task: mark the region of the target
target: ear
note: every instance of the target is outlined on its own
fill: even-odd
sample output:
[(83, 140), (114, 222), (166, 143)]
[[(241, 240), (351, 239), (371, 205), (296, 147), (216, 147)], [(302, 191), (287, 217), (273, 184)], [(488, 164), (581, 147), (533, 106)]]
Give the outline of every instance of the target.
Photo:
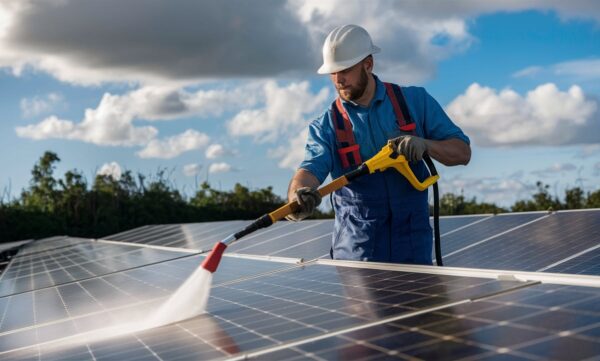
[(370, 73), (372, 72), (374, 64), (374, 60), (372, 55), (368, 55), (363, 61), (363, 65), (366, 71)]

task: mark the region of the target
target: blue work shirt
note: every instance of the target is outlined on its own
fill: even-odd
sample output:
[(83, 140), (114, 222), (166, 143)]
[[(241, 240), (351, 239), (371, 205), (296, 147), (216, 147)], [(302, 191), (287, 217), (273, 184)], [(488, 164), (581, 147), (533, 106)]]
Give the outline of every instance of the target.
[[(363, 161), (368, 160), (381, 150), (388, 140), (402, 135), (397, 123), (393, 107), (387, 96), (384, 84), (374, 75), (376, 86), (374, 97), (367, 108), (342, 99), (342, 103), (348, 114), (352, 124), (356, 143), (360, 145), (360, 154)], [(450, 119), (436, 100), (421, 87), (401, 87), (402, 91), (412, 118), (416, 125), (416, 134), (420, 137), (435, 140), (444, 140), (452, 138), (458, 138), (470, 145), (470, 140)], [(331, 108), (326, 112), (309, 125), (309, 132), (305, 150), (305, 157), (299, 168), (308, 170), (322, 183), (329, 173), (334, 179), (348, 172), (342, 168), (337, 151), (335, 133), (331, 119)]]
[[(431, 264), (432, 236), (428, 212), (427, 191), (416, 191), (408, 181), (395, 170), (390, 169), (384, 172), (371, 174), (358, 178), (333, 194), (333, 204), (336, 215), (332, 245), (332, 257), (336, 259)], [(399, 129), (393, 107), (382, 82), (374, 75), (376, 83), (375, 93), (370, 105), (365, 107), (346, 101), (342, 101), (352, 124), (356, 142), (360, 147), (361, 161), (366, 161), (375, 155), (389, 140), (405, 134)], [(335, 179), (353, 169), (343, 169), (339, 158), (331, 109), (310, 124), (304, 160), (299, 167), (312, 173), (322, 183), (329, 174)], [(458, 138), (469, 144), (469, 139), (448, 117), (438, 103), (422, 87), (401, 87), (412, 119), (416, 126), (416, 135), (427, 139), (440, 140)], [(420, 182), (429, 175), (422, 162), (409, 164)]]

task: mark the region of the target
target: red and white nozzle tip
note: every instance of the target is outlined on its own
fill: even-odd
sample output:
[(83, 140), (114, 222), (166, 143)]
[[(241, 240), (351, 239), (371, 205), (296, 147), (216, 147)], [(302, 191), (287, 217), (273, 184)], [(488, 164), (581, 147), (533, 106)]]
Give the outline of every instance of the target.
[(214, 246), (212, 250), (205, 259), (201, 265), (201, 267), (207, 270), (212, 273), (216, 271), (224, 251), (227, 247), (226, 243), (218, 242)]

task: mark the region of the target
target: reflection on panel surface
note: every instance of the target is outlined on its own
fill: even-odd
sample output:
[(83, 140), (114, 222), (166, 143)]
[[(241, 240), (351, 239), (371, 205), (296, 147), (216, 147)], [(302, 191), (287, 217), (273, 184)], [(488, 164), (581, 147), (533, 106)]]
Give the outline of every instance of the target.
[[(44, 359), (176, 359), (218, 359), (263, 350), (267, 352), (257, 359), (304, 359), (312, 355), (329, 360), (385, 358), (389, 357), (429, 359), (470, 357), (475, 360), (499, 356), (545, 359), (551, 358), (587, 359), (597, 351), (600, 310), (600, 290), (595, 288), (537, 285), (454, 307), (449, 303), (508, 290), (520, 284), (487, 279), (368, 269), (314, 265), (285, 270), (290, 265), (279, 265), (282, 271), (234, 283), (227, 282), (251, 272), (273, 271), (273, 263), (226, 257), (217, 274), (206, 314), (180, 323), (139, 332), (107, 340), (60, 346), (53, 344), (42, 345), (39, 351)], [(197, 256), (153, 266), (156, 274), (183, 277), (203, 258)], [(349, 328), (439, 305), (450, 305), (439, 310), (353, 331)], [(37, 358), (38, 349), (27, 348), (2, 354), (3, 360)], [(38, 341), (44, 339), (50, 331), (76, 330), (85, 322), (74, 320), (71, 325), (55, 326), (49, 330), (37, 326)], [(268, 353), (268, 348), (314, 336), (324, 336), (319, 341), (301, 343), (293, 348)], [(18, 346), (0, 329), (0, 348)], [(52, 303), (53, 294), (40, 294), (45, 304)], [(148, 276), (142, 267), (137, 278), (148, 281)], [(70, 311), (77, 315), (88, 310), (81, 306)], [(48, 323), (54, 315), (43, 313), (39, 315)], [(162, 290), (173, 281), (153, 285)], [(548, 354), (557, 345), (566, 351)], [(344, 331), (339, 336), (326, 337), (332, 331)], [(135, 294), (143, 294), (140, 285)], [(60, 290), (67, 296), (70, 291)]]
[[(202, 262), (204, 256), (191, 256), (103, 276), (0, 298), (0, 312), (3, 316), (0, 326), (0, 353), (13, 349), (25, 348), (35, 344), (58, 340), (102, 328), (121, 325), (127, 321), (137, 320), (138, 323), (145, 320), (157, 310), (160, 303), (173, 293)], [(266, 272), (293, 267), (290, 263), (266, 262), (225, 257), (222, 262), (219, 273), (215, 274), (214, 283), (217, 284)]]
[[(418, 273), (401, 271), (391, 266), (379, 270), (339, 263), (335, 265), (285, 263), (266, 258), (256, 259), (232, 257), (233, 253), (312, 258), (327, 255), (331, 243), (332, 220), (315, 220), (296, 223), (282, 222), (252, 234), (230, 246), (215, 276), (206, 314), (175, 324), (130, 333), (110, 339), (79, 339), (68, 344), (55, 341), (126, 321), (147, 319), (201, 263), (205, 256), (146, 247), (142, 244), (208, 250), (218, 240), (244, 227), (250, 221), (237, 221), (147, 226), (117, 234), (112, 239), (133, 243), (117, 244), (58, 236), (34, 242), (21, 250), (0, 279), (0, 360), (63, 360), (138, 359), (142, 360), (199, 359), (219, 359), (261, 352), (257, 359), (416, 359), (459, 359), (478, 360), (509, 359), (543, 360), (550, 359), (592, 359), (600, 354), (600, 288), (530, 284), (483, 278), (432, 274), (419, 268)], [(442, 231), (445, 235), (446, 264), (452, 265), (598, 274), (600, 210), (551, 214), (529, 213), (493, 216), (442, 217)], [(272, 348), (291, 342), (299, 344), (275, 352)]]
[[(300, 257), (307, 260), (317, 258), (324, 254), (329, 252), (331, 245), (331, 238), (333, 221), (329, 220), (316, 220), (296, 223), (292, 222), (282, 222), (281, 226), (271, 232), (266, 233), (267, 230), (261, 234), (247, 240), (243, 238), (238, 242), (232, 245), (230, 251), (232, 252), (265, 255), (273, 255), (282, 256), (284, 251), (286, 256), (291, 257)], [(297, 247), (309, 243), (311, 247)]]
[(329, 360), (369, 359), (373, 357), (434, 360), (438, 359), (501, 360), (582, 360), (595, 359), (600, 353), (600, 289), (549, 285), (538, 285), (480, 301), (467, 303), (420, 315), (298, 345), (292, 348), (265, 354), (256, 358), (268, 360), (278, 359), (299, 360), (314, 357)]
[[(44, 348), (50, 354), (66, 357), (74, 353), (83, 358), (100, 358), (108, 355), (132, 352), (135, 357), (146, 357), (148, 349), (162, 358), (173, 356), (190, 357), (230, 355), (346, 328), (389, 317), (511, 288), (518, 284), (484, 279), (316, 265), (286, 270), (291, 265), (277, 264), (282, 271), (243, 281), (228, 283), (220, 277), (246, 276), (253, 271), (273, 271), (274, 262), (262, 262), (228, 257), (216, 274), (206, 315), (174, 325), (136, 333), (107, 342), (90, 342), (88, 355), (80, 354), (82, 345), (71, 345), (57, 349), (51, 344)], [(83, 331), (81, 327), (98, 324), (98, 317), (105, 321), (133, 312), (146, 312), (157, 304), (149, 301), (158, 299), (178, 284), (186, 266), (196, 265), (194, 257), (126, 272), (117, 278), (99, 278), (91, 286), (89, 282), (73, 285), (71, 290), (60, 287), (48, 289), (46, 293), (31, 292), (28, 299), (34, 308), (38, 299), (43, 297), (45, 305), (52, 304), (44, 318), (46, 326), (26, 327), (40, 324), (38, 318), (22, 323), (11, 323), (10, 329), (0, 330), (0, 350), (7, 350), (27, 346), (26, 340), (41, 342), (52, 339), (59, 332), (70, 334)], [(8, 357), (25, 357), (34, 350), (26, 349), (1, 355)], [(103, 308), (93, 302), (100, 302), (105, 310), (89, 316), (90, 310)], [(95, 294), (96, 298), (84, 297), (81, 288)], [(82, 302), (75, 306), (69, 301), (83, 296)], [(66, 300), (66, 307), (62, 307), (60, 299)], [(135, 308), (127, 306), (133, 302)]]
[[(247, 254), (300, 258), (307, 260), (317, 258), (329, 252), (331, 245), (331, 237), (333, 226), (333, 220), (309, 220), (297, 223), (285, 221), (278, 222), (268, 228), (260, 230), (241, 239), (228, 248), (228, 252)], [(215, 243), (247, 226), (252, 221), (225, 221), (188, 224), (152, 226), (138, 229), (129, 234), (105, 237), (105, 239), (172, 247), (187, 248), (202, 251), (209, 251)]]
[(590, 249), (582, 251), (580, 254), (575, 257), (567, 259), (554, 265), (554, 266), (544, 269), (544, 271), (556, 273), (580, 274), (593, 275), (600, 275), (600, 242), (599, 245), (591, 247)]
[(530, 271), (537, 271), (596, 245), (600, 242), (600, 211), (596, 210), (589, 211), (561, 212), (552, 214), (545, 218), (460, 252), (444, 257), (444, 264), (449, 266)]
[(461, 229), (443, 236), (441, 244), (443, 255), (455, 252), (460, 251), (465, 247), (475, 244), (477, 242), (485, 240), (510, 230), (547, 215), (547, 213), (520, 213), (492, 216)]
[[(47, 247), (43, 251), (27, 252), (14, 258), (10, 266), (2, 275), (0, 286), (0, 297), (9, 295), (95, 277), (154, 263), (186, 256), (187, 253), (139, 247), (128, 245), (110, 244), (81, 239), (77, 239), (67, 247), (61, 247), (57, 248)], [(63, 244), (70, 239), (66, 239), (62, 241), (54, 241), (50, 243)]]

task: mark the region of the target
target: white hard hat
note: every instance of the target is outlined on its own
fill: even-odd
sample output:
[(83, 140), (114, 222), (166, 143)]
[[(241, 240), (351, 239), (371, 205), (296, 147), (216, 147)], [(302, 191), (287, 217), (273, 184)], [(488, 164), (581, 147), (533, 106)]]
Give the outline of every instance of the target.
[(371, 54), (377, 53), (381, 50), (372, 43), (371, 37), (365, 29), (356, 25), (343, 25), (332, 30), (327, 37), (324, 43), (322, 51), (323, 53), (323, 64), (318, 70), (318, 74), (328, 74), (337, 72), (348, 68), (356, 64)]

